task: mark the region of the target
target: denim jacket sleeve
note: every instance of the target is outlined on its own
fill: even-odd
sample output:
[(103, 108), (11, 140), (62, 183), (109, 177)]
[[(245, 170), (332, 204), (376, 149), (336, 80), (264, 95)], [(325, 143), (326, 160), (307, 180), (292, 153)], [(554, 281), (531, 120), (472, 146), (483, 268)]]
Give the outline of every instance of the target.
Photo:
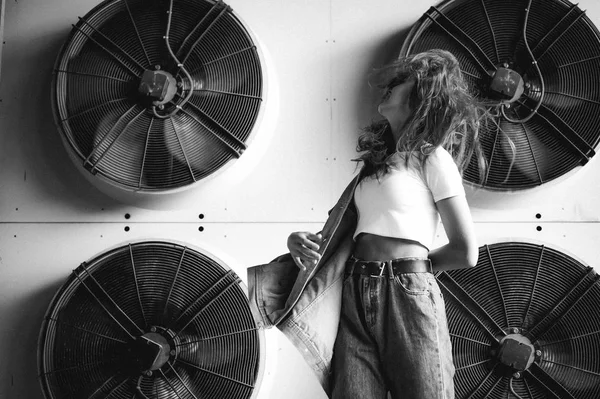
[(313, 371), (326, 392), (330, 391), (328, 385), (331, 361), (339, 321), (343, 275), (346, 261), (351, 255), (354, 243), (353, 238), (357, 218), (355, 209), (351, 204), (355, 187), (359, 179), (358, 175), (348, 186), (331, 212), (322, 230), (323, 240), (320, 250), (322, 257), (315, 266), (304, 271), (300, 271), (289, 254), (285, 254), (266, 264), (248, 268), (248, 282), (250, 306), (259, 329), (277, 326), (296, 348)]
[(325, 265), (350, 228), (352, 232), (356, 222), (356, 215), (351, 205), (355, 188), (358, 182), (359, 176), (356, 176), (346, 188), (337, 203), (331, 210), (322, 230), (323, 242), (319, 251), (322, 255), (321, 259), (316, 265), (307, 267), (307, 271), (300, 271), (289, 253), (284, 254), (268, 263), (248, 268), (248, 290), (251, 310), (258, 326), (267, 328), (278, 324), (288, 315), (317, 271)]

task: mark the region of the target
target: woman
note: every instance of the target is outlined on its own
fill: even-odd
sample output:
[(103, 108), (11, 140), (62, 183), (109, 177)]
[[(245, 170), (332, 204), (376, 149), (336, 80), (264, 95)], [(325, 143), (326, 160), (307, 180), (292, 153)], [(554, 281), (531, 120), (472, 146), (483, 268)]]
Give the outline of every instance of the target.
[[(479, 146), (478, 133), (481, 110), (469, 94), (456, 58), (445, 50), (432, 50), (403, 58), (377, 71), (374, 84), (386, 91), (377, 110), (385, 119), (368, 127), (357, 142), (362, 163), (361, 180), (353, 194), (358, 216), (353, 254), (346, 264), (340, 321), (334, 348), (331, 385), (333, 398), (386, 398), (387, 392), (394, 398), (454, 398), (451, 349), (443, 299), (433, 271), (472, 267), (477, 263), (478, 251), (472, 220), (462, 184), (461, 172), (474, 156), (479, 165), (484, 165)], [(296, 231), (288, 237), (288, 247), (295, 262), (302, 269), (318, 262), (321, 235)], [(447, 244), (435, 249), (431, 248), (440, 217), (448, 239)]]

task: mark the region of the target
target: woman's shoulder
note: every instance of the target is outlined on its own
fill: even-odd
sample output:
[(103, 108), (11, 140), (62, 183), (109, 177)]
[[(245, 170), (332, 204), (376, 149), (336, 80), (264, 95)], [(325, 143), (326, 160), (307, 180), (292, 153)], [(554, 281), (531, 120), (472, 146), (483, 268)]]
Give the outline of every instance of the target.
[(457, 165), (450, 152), (441, 146), (432, 149), (426, 160), (423, 171), (428, 181), (433, 176), (445, 176), (459, 174)]
[(436, 147), (431, 149), (427, 157), (427, 163), (431, 164), (435, 166), (444, 167), (451, 165), (455, 165), (454, 159), (450, 153), (446, 149), (441, 146)]
[(388, 159), (388, 164), (396, 169), (398, 168), (403, 169), (407, 166), (423, 171), (423, 168), (436, 170), (448, 168), (456, 168), (456, 164), (451, 154), (446, 149), (441, 146), (432, 146), (428, 147), (424, 147), (419, 151), (401, 151), (393, 153)]

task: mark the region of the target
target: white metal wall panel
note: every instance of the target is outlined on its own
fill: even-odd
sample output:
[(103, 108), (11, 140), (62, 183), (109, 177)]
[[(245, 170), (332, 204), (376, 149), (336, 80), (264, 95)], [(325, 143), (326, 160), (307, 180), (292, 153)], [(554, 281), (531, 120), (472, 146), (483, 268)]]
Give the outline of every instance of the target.
[[(272, 133), (260, 161), (242, 181), (224, 174), (211, 182), (210, 190), (193, 189), (183, 195), (167, 196), (157, 202), (123, 203), (97, 190), (71, 163), (56, 131), (50, 109), (50, 85), (53, 62), (76, 17), (85, 15), (98, 1), (34, 0), (7, 2), (0, 88), (0, 321), (0, 398), (42, 399), (36, 376), (37, 336), (45, 310), (58, 287), (77, 265), (110, 247), (141, 238), (159, 238), (187, 242), (220, 256), (245, 280), (245, 267), (267, 261), (285, 250), (285, 239), (291, 230), (318, 230), (332, 204), (354, 172), (354, 148), (358, 130), (373, 117), (375, 93), (365, 84), (367, 71), (391, 59), (400, 49), (404, 32), (431, 6), (440, 1), (377, 0), (362, 2), (355, 0), (234, 0), (227, 2), (253, 32), (272, 61), (270, 79), (277, 85), (278, 109)], [(480, 244), (492, 243), (508, 238), (543, 243), (574, 256), (598, 270), (600, 228), (598, 224), (600, 212), (600, 162), (597, 157), (571, 176), (530, 192), (495, 195), (482, 191), (469, 192)], [(271, 346), (259, 398), (323, 399), (324, 395), (292, 346), (274, 329), (266, 334)], [(595, 0), (580, 0), (579, 5), (597, 25), (600, 21), (600, 4)], [(438, 243), (445, 241), (441, 231)]]
[[(187, 243), (191, 246), (205, 250), (222, 260), (246, 282), (245, 268), (250, 265), (261, 263), (285, 251), (285, 236), (293, 229), (318, 230), (319, 224), (271, 223), (207, 223), (203, 232), (197, 231), (200, 224), (192, 223), (131, 223), (38, 224), (20, 223), (0, 225), (0, 266), (2, 273), (0, 284), (0, 340), (4, 354), (0, 367), (0, 398), (15, 398), (42, 399), (36, 376), (37, 339), (43, 316), (53, 296), (74, 269), (83, 262), (115, 246), (146, 239), (161, 239)], [(597, 243), (600, 239), (600, 232), (595, 223), (541, 223), (477, 223), (476, 228), (481, 245), (510, 240), (538, 243), (550, 246), (600, 271)], [(324, 398), (322, 391), (297, 352), (277, 330), (273, 328), (265, 335), (268, 346), (264, 375), (258, 398), (263, 399), (282, 398), (291, 399)], [(445, 239), (441, 232), (435, 244), (442, 244)], [(130, 226), (129, 233), (123, 229)]]

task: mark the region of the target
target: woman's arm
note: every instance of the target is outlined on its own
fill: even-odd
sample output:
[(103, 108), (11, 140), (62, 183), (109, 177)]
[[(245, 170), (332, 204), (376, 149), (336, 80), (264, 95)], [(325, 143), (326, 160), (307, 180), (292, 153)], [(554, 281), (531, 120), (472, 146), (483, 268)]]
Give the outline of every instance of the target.
[(430, 251), (429, 256), (432, 262), (432, 266), (435, 271), (457, 269), (471, 267), (476, 265), (478, 258), (478, 247), (475, 235), (473, 222), (468, 204), (464, 196), (461, 195), (439, 200), (436, 204), (449, 242), (445, 245)]

